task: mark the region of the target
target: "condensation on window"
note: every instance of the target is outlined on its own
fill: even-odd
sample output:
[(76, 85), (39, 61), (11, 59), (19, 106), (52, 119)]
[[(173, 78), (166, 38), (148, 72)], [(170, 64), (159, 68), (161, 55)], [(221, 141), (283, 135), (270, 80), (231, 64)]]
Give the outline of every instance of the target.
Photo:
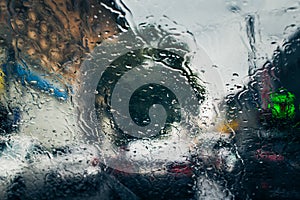
[(300, 46), (299, 11), (300, 1), (246, 0), (181, 1), (135, 0), (51, 0), (41, 1), (0, 0), (0, 199), (180, 199), (184, 200), (217, 199), (300, 199), (299, 139), (300, 129), (300, 92), (299, 88), (300, 64)]

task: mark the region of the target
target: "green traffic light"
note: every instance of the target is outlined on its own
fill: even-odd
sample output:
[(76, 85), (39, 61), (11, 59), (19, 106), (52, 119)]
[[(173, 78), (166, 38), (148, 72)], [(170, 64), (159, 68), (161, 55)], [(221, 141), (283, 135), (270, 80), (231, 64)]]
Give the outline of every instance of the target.
[(281, 88), (280, 87), (279, 92), (275, 92), (270, 94), (270, 103), (268, 104), (268, 108), (271, 109), (272, 115), (274, 118), (281, 119), (292, 119), (295, 115), (295, 107), (294, 103), (295, 99), (295, 95), (283, 88)]

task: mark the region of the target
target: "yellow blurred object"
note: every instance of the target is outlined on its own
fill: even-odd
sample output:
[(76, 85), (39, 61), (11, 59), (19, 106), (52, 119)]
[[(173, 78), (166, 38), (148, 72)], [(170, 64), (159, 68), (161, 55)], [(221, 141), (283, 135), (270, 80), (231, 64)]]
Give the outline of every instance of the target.
[(5, 82), (4, 78), (5, 76), (4, 72), (0, 69), (0, 93), (3, 93), (5, 86)]
[(222, 124), (217, 127), (218, 132), (225, 133), (231, 133), (237, 130), (239, 126), (238, 122), (234, 120), (230, 122), (226, 122)]

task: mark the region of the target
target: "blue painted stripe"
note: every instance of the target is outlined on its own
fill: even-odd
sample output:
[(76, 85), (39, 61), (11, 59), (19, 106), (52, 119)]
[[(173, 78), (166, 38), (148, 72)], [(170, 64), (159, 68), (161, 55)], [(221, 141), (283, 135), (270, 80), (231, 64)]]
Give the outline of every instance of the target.
[(61, 88), (57, 87), (52, 83), (48, 80), (45, 79), (39, 74), (30, 70), (29, 69), (25, 62), (21, 63), (23, 64), (17, 63), (15, 64), (14, 68), (14, 72), (20, 79), (21, 77), (21, 81), (22, 85), (29, 84), (33, 87), (44, 91), (57, 98), (63, 100), (67, 100), (69, 95), (68, 94), (68, 90), (66, 86)]

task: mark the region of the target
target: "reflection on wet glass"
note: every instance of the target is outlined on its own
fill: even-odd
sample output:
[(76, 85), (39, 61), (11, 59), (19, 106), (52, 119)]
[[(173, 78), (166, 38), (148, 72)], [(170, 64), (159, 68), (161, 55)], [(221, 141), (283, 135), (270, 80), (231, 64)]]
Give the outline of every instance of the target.
[(146, 1), (142, 4), (135, 0), (118, 1), (104, 0), (84, 0), (8, 1), (0, 0), (0, 11), (0, 199), (296, 199), (300, 198), (299, 136), (300, 132), (300, 92), (299, 88), (300, 62), (299, 52), (300, 44), (299, 18), (298, 13), (300, 2), (247, 1), (217, 0), (210, 2), (172, 2)]

